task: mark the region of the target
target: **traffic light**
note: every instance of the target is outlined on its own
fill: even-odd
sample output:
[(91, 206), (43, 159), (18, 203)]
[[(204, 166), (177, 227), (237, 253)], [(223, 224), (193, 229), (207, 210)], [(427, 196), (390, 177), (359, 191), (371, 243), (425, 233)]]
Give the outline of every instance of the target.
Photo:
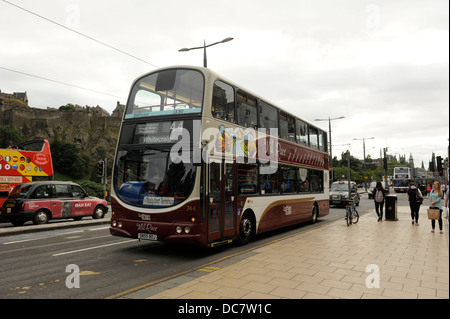
[(436, 158), (437, 170), (438, 171), (440, 176), (443, 176), (443, 167), (442, 158), (441, 156), (437, 156)]
[(104, 161), (102, 160), (97, 162), (97, 174), (99, 177), (103, 177), (105, 172), (104, 165)]
[(383, 148), (384, 157), (383, 160), (383, 166), (387, 173), (388, 167), (388, 163), (387, 156), (386, 151), (387, 153), (387, 148)]

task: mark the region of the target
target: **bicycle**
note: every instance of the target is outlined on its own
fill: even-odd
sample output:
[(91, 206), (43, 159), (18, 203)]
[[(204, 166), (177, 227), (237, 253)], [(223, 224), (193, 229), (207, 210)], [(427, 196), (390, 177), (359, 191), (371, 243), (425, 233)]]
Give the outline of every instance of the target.
[(354, 201), (350, 201), (346, 206), (346, 214), (345, 218), (347, 223), (347, 226), (350, 226), (352, 223), (355, 224), (359, 221), (359, 214), (355, 207)]

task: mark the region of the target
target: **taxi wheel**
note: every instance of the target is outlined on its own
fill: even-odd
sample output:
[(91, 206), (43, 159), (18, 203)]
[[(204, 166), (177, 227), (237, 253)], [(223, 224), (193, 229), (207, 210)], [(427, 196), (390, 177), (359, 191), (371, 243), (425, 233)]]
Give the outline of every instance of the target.
[(35, 225), (44, 224), (48, 223), (48, 222), (50, 218), (48, 212), (47, 212), (43, 210), (39, 210), (39, 212), (38, 210), (34, 216), (33, 221), (33, 222)]
[(99, 206), (98, 205), (95, 209), (92, 217), (94, 218), (92, 219), (102, 219), (104, 217), (105, 213), (105, 209), (103, 207)]

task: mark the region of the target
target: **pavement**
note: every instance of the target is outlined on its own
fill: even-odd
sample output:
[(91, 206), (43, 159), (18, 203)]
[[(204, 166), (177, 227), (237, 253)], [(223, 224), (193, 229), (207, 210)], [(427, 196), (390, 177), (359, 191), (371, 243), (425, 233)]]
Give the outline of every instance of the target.
[(397, 206), (398, 221), (378, 221), (374, 210), (361, 216), (358, 223), (348, 227), (343, 219), (286, 237), (202, 267), (183, 274), (152, 283), (116, 297), (138, 299), (313, 299), (449, 299), (449, 232), (448, 221), (444, 219), (444, 234), (440, 234), (436, 223), (437, 229), (436, 233), (431, 233), (431, 223), (427, 218), (426, 209), (422, 205), (419, 220), (419, 226), (411, 225), (409, 206)]

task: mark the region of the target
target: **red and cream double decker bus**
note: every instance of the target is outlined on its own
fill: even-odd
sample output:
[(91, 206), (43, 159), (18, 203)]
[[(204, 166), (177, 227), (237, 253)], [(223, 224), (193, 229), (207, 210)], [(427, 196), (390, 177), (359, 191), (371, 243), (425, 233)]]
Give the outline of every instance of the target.
[(394, 167), (393, 172), (393, 184), (394, 190), (396, 193), (401, 192), (407, 192), (410, 184), (413, 180), (413, 177), (411, 173), (411, 169), (408, 167)]
[(37, 139), (24, 142), (15, 147), (11, 147), (7, 149), (0, 149), (0, 208), (8, 197), (13, 188), (19, 184), (34, 181), (49, 180), (53, 180), (53, 169), (49, 141), (42, 139)]
[(141, 239), (194, 244), (212, 247), (234, 241), (246, 243), (256, 234), (305, 221), (314, 221), (329, 213), (328, 160), (326, 132), (315, 126), (285, 111), (276, 105), (232, 82), (206, 68), (182, 66), (159, 69), (140, 77), (133, 83), (125, 111), (117, 146), (112, 183), (111, 205), (113, 210), (110, 229), (112, 235)]

